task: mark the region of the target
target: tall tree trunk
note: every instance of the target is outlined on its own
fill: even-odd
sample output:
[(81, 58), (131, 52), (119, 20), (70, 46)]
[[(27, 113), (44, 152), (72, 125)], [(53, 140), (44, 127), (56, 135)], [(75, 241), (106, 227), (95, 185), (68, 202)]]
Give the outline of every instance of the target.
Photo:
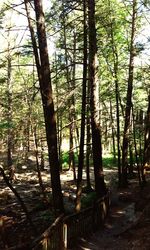
[(134, 144), (135, 158), (137, 166), (138, 178), (139, 182), (139, 186), (142, 187), (142, 182), (141, 173), (140, 169), (138, 156), (137, 147), (136, 138), (135, 123), (134, 113), (133, 106), (132, 107), (132, 113), (133, 127), (133, 134)]
[(44, 198), (46, 198), (45, 192), (45, 188), (44, 187), (42, 178), (41, 173), (39, 162), (38, 150), (38, 146), (37, 131), (36, 126), (34, 126), (33, 129), (33, 136), (34, 144), (35, 152), (36, 164), (38, 177), (40, 188)]
[[(150, 93), (149, 91), (148, 102), (148, 107), (146, 116), (145, 121), (145, 132), (144, 147), (143, 165), (143, 170), (146, 167), (150, 166)], [(144, 178), (143, 182), (145, 180)]]
[[(69, 169), (72, 168), (73, 168), (74, 162), (74, 149), (73, 151), (74, 144), (73, 146), (74, 142), (73, 138), (74, 132), (74, 114), (73, 116), (74, 107), (72, 101), (73, 100), (72, 97), (73, 93), (71, 93), (71, 98), (70, 95), (68, 100), (69, 118), (69, 124), (70, 122), (69, 129), (69, 135), (70, 133), (69, 140)], [(66, 75), (68, 91), (71, 92), (71, 81), (72, 81), (71, 77), (71, 73), (69, 69), (68, 56), (67, 45), (66, 28), (66, 23), (64, 9), (65, 11), (64, 3), (62, 0), (63, 12), (63, 33), (64, 39), (63, 44), (64, 42), (65, 57), (66, 71)]]
[(57, 56), (55, 52), (55, 63), (56, 67), (55, 65), (56, 76), (55, 80), (56, 92), (56, 102), (57, 118), (57, 130), (58, 146), (58, 153), (60, 165), (60, 171), (62, 171), (62, 166), (61, 155), (61, 151), (62, 135), (62, 130), (61, 132), (62, 122), (61, 111), (59, 109), (59, 97), (58, 99), (59, 94), (58, 81), (58, 76), (57, 61)]
[[(7, 118), (8, 124), (7, 141), (7, 163), (8, 167), (10, 170), (11, 172), (11, 167), (13, 163), (12, 160), (12, 139), (13, 141), (12, 136), (12, 88), (11, 71), (11, 58), (8, 52), (7, 61), (7, 91), (8, 105)], [(9, 44), (8, 46), (8, 51), (9, 49)]]
[(111, 120), (112, 126), (111, 124), (112, 129), (112, 133), (113, 147), (113, 153), (114, 159), (116, 162), (116, 150), (115, 139), (115, 135), (114, 120), (113, 116), (112, 103), (110, 98), (110, 114)]
[(59, 162), (57, 148), (57, 140), (56, 121), (54, 109), (53, 97), (51, 81), (49, 61), (46, 35), (43, 9), (41, 0), (34, 0), (34, 6), (36, 18), (37, 33), (38, 41), (38, 47), (35, 37), (34, 30), (32, 26), (28, 5), (30, 1), (29, 0), (25, 0), (26, 9), (29, 25), (35, 58), (39, 81), (43, 107), (44, 113), (45, 125), (46, 131), (46, 135), (48, 147), (48, 151), (50, 167), (51, 177), (52, 192), (53, 196), (54, 207), (56, 215), (64, 212), (63, 199), (61, 189), (60, 177), (59, 168)]
[[(118, 53), (116, 43), (115, 45), (114, 32), (113, 21), (111, 21), (111, 33), (112, 49), (114, 61), (114, 65), (113, 66), (114, 70), (113, 74), (115, 86), (115, 90), (116, 108), (116, 114), (117, 120), (116, 118), (117, 130), (117, 142), (118, 160), (117, 164), (118, 166), (118, 183), (120, 187), (121, 179), (121, 160), (120, 143), (120, 115), (119, 102), (121, 103), (120, 93), (119, 92), (118, 75)], [(109, 6), (111, 6), (110, 0), (109, 2)], [(113, 20), (113, 18), (110, 19)], [(111, 13), (110, 14), (111, 16)]]
[(134, 176), (133, 175), (133, 149), (132, 142), (130, 142), (129, 147), (129, 148), (130, 162), (128, 166), (129, 174), (130, 177)]
[(87, 94), (87, 96), (86, 101), (87, 99), (86, 112), (86, 118), (87, 116), (86, 123), (86, 130), (87, 134), (86, 135), (86, 146), (87, 144), (86, 153), (86, 172), (87, 186), (87, 190), (92, 190), (91, 186), (90, 177), (90, 158), (91, 146), (90, 142), (91, 144), (91, 125), (90, 120), (91, 122), (90, 111), (90, 83), (88, 79)]
[(140, 110), (139, 113), (138, 121), (139, 127), (138, 131), (139, 133), (139, 139), (138, 137), (139, 141), (139, 151), (141, 166), (143, 166), (143, 150), (144, 144), (143, 146), (144, 138), (144, 133), (143, 135), (144, 127), (144, 121), (143, 117), (144, 115), (143, 110)]
[(128, 158), (127, 160), (128, 152), (129, 138), (129, 134), (131, 119), (132, 98), (133, 81), (134, 61), (135, 52), (134, 47), (135, 31), (135, 27), (137, 8), (137, 0), (133, 0), (132, 5), (132, 25), (131, 34), (130, 51), (129, 70), (128, 82), (127, 95), (126, 102), (125, 117), (125, 121), (123, 137), (122, 156), (122, 172), (121, 185), (123, 186), (127, 186), (127, 172)]
[(95, 0), (88, 0), (88, 6), (89, 16), (88, 20), (89, 30), (89, 79), (91, 88), (90, 93), (90, 104), (91, 116), (92, 138), (93, 162), (94, 164), (95, 186), (95, 189), (98, 197), (100, 197), (104, 195), (106, 191), (106, 186), (104, 180), (104, 176), (102, 162), (102, 154), (101, 135), (101, 131), (99, 121), (99, 111), (97, 110), (98, 98), (97, 99), (98, 83), (96, 78), (97, 66), (96, 68), (97, 48), (96, 32), (95, 17)]
[(41, 136), (40, 143), (40, 148), (41, 146), (40, 155), (41, 160), (40, 165), (41, 170), (44, 170), (45, 166), (44, 152), (44, 149), (43, 140)]
[[(75, 96), (76, 80), (76, 32), (74, 29), (73, 46), (73, 51), (72, 70), (73, 74), (72, 72), (71, 89), (72, 93), (71, 98), (71, 107), (72, 105), (71, 113), (73, 118), (72, 125), (73, 123), (74, 132), (77, 132), (76, 133), (76, 143), (78, 147), (79, 143), (79, 133), (77, 123), (77, 118), (75, 106)], [(75, 160), (75, 156), (73, 153), (73, 167), (74, 179), (76, 182), (76, 171)], [(75, 133), (74, 133), (74, 137), (75, 137)], [(75, 142), (75, 139), (74, 140)]]
[(76, 211), (79, 212), (81, 208), (81, 202), (82, 184), (82, 176), (84, 161), (84, 147), (85, 129), (85, 120), (86, 102), (86, 92), (87, 74), (87, 9), (86, 0), (84, 0), (83, 4), (84, 14), (84, 49), (83, 54), (84, 52), (83, 67), (83, 74), (82, 93), (82, 98), (81, 119), (81, 123), (80, 142), (79, 154), (78, 171), (77, 188), (76, 205)]
[(118, 159), (118, 183), (120, 187), (121, 181), (121, 158), (120, 143), (120, 117), (119, 102), (119, 92), (118, 79), (117, 75), (118, 69), (117, 72), (115, 68), (115, 87), (116, 103), (116, 108), (117, 124), (117, 143)]

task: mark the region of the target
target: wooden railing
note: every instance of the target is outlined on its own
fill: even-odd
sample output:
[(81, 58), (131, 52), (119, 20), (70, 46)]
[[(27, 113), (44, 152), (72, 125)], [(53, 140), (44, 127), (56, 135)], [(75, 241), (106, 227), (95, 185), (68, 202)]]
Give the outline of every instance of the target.
[(46, 229), (44, 233), (34, 241), (31, 248), (29, 249), (38, 250), (54, 250), (58, 249), (59, 250), (64, 249), (63, 229), (64, 225), (63, 224), (63, 215), (61, 215), (61, 216), (57, 218), (53, 224), (47, 229)]
[(36, 250), (64, 250), (73, 247), (76, 243), (78, 238), (85, 236), (94, 231), (98, 230), (104, 223), (106, 216), (107, 216), (110, 204), (110, 198), (109, 191), (105, 196), (97, 201), (90, 207), (85, 209), (78, 213), (75, 213), (71, 215), (65, 217), (61, 216), (58, 218), (56, 220), (40, 237), (35, 240), (31, 248), (31, 249)]

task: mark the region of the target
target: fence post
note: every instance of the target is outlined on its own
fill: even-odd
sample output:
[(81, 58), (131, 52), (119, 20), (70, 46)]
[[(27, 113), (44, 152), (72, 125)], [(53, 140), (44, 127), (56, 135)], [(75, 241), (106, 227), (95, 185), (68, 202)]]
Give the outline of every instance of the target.
[(63, 224), (63, 240), (64, 246), (64, 250), (67, 250), (67, 224)]
[(93, 205), (93, 217), (92, 215), (93, 219), (93, 232), (97, 231), (96, 230), (96, 203), (94, 200)]

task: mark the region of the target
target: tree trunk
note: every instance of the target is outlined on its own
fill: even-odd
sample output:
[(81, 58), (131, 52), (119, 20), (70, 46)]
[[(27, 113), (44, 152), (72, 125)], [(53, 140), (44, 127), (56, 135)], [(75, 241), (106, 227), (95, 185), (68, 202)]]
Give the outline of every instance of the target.
[[(73, 51), (72, 70), (73, 74), (72, 72), (71, 90), (72, 91), (71, 100), (71, 104), (72, 108), (71, 111), (71, 115), (73, 118), (72, 125), (73, 123), (74, 134), (74, 138), (75, 136), (75, 131), (76, 133), (76, 139), (75, 138), (74, 141), (76, 140), (76, 144), (79, 145), (79, 133), (77, 123), (77, 118), (75, 104), (75, 96), (76, 80), (76, 31), (74, 31), (73, 47)], [(75, 156), (73, 153), (73, 167), (72, 165), (73, 169), (74, 177), (74, 181), (76, 181), (76, 171), (75, 160)], [(73, 145), (74, 147), (74, 144)]]
[(132, 25), (131, 36), (130, 51), (129, 70), (128, 84), (127, 93), (126, 103), (125, 116), (125, 121), (123, 137), (122, 156), (122, 172), (121, 185), (123, 186), (127, 186), (127, 172), (128, 158), (127, 160), (128, 152), (129, 138), (129, 134), (131, 119), (132, 98), (133, 80), (134, 61), (135, 52), (134, 49), (135, 29), (135, 25), (137, 9), (137, 1), (135, 0), (133, 0), (132, 13)]
[(106, 191), (106, 186), (104, 180), (104, 176), (102, 162), (102, 154), (101, 135), (101, 131), (99, 121), (99, 111), (97, 110), (98, 104), (97, 92), (98, 90), (98, 83), (96, 78), (97, 66), (96, 68), (97, 48), (96, 34), (95, 17), (95, 1), (93, 0), (88, 0), (88, 6), (89, 16), (88, 20), (89, 30), (89, 78), (91, 90), (90, 91), (90, 104), (91, 116), (92, 138), (93, 162), (94, 164), (95, 186), (95, 189), (98, 197), (100, 197), (104, 195)]
[(82, 105), (81, 112), (82, 110), (81, 117), (81, 123), (80, 142), (79, 154), (78, 171), (77, 188), (76, 203), (76, 211), (79, 212), (81, 208), (81, 202), (82, 184), (82, 176), (84, 161), (84, 147), (85, 129), (85, 120), (86, 102), (86, 92), (87, 74), (87, 11), (86, 0), (84, 0), (83, 4), (84, 14), (84, 50), (83, 69), (83, 74), (82, 93)]
[(142, 187), (142, 182), (141, 173), (140, 169), (138, 155), (137, 148), (136, 137), (135, 124), (134, 111), (132, 106), (132, 112), (133, 126), (133, 133), (134, 145), (135, 157), (137, 166), (138, 178), (139, 182), (139, 186)]
[(143, 170), (145, 167), (149, 167), (150, 165), (150, 94), (149, 92), (148, 101), (148, 105), (147, 114), (145, 120), (145, 136), (144, 149), (143, 164)]
[(91, 125), (90, 120), (91, 122), (90, 111), (90, 83), (88, 79), (87, 93), (87, 97), (86, 114), (87, 119), (86, 120), (86, 132), (87, 130), (86, 138), (86, 142), (87, 146), (86, 151), (86, 172), (87, 186), (87, 190), (92, 190), (91, 186), (90, 177), (90, 158), (91, 146), (90, 142), (91, 144)]
[(41, 151), (40, 149), (41, 161), (40, 166), (41, 170), (44, 170), (45, 166), (44, 152), (44, 150), (43, 141), (41, 137), (40, 143)]
[[(11, 73), (11, 58), (9, 54), (8, 53), (7, 60), (8, 65), (7, 68), (7, 89), (8, 105), (7, 118), (8, 124), (7, 141), (7, 163), (8, 167), (10, 170), (11, 172), (11, 167), (13, 163), (12, 158), (12, 139), (13, 141), (12, 134), (12, 90)], [(9, 49), (9, 44), (8, 46), (8, 51)]]
[(110, 98), (110, 112), (111, 122), (112, 126), (111, 124), (112, 128), (112, 133), (113, 147), (113, 151), (114, 161), (116, 161), (116, 148), (115, 139), (115, 135), (114, 120), (113, 116), (112, 103)]
[(38, 177), (39, 183), (40, 188), (44, 198), (46, 198), (44, 185), (43, 184), (42, 175), (41, 177), (41, 172), (39, 164), (39, 160), (38, 157), (39, 159), (38, 152), (38, 141), (37, 137), (36, 126), (34, 126), (33, 129), (33, 134), (34, 144), (35, 152), (36, 164)]
[(59, 94), (58, 81), (58, 76), (57, 61), (57, 55), (55, 52), (55, 62), (56, 68), (55, 66), (56, 76), (55, 80), (56, 92), (56, 102), (57, 118), (57, 130), (58, 146), (58, 153), (60, 165), (60, 171), (62, 171), (62, 163), (61, 156), (62, 152), (61, 152), (62, 136), (62, 130), (61, 132), (62, 127), (62, 123), (61, 110), (59, 110), (59, 97), (58, 99)]
[[(46, 133), (48, 148), (49, 161), (50, 165), (51, 179), (52, 192), (53, 196), (54, 207), (56, 215), (61, 213), (64, 211), (63, 200), (61, 189), (60, 177), (59, 168), (59, 162), (57, 148), (57, 142), (56, 121), (54, 109), (53, 97), (51, 81), (49, 61), (46, 35), (45, 26), (44, 15), (42, 5), (42, 0), (34, 0), (34, 6), (36, 17), (37, 34), (38, 40), (38, 47), (37, 45), (30, 17), (28, 5), (29, 1), (25, 0), (25, 4), (28, 18), (29, 25), (35, 58), (37, 69), (41, 95), (42, 99), (44, 114)], [(39, 52), (38, 50), (39, 47)]]
[[(114, 70), (113, 74), (115, 86), (115, 90), (116, 108), (116, 114), (117, 120), (116, 118), (117, 130), (117, 135), (116, 133), (117, 139), (117, 143), (118, 159), (117, 166), (118, 164), (118, 183), (120, 187), (121, 179), (121, 160), (120, 143), (120, 117), (119, 102), (119, 100), (121, 105), (121, 100), (119, 92), (118, 75), (118, 54), (117, 47), (115, 43), (114, 36), (114, 30), (113, 23), (111, 20), (111, 33), (112, 47), (114, 62), (114, 66), (113, 64)], [(110, 2), (109, 0), (109, 4), (110, 6)], [(122, 108), (122, 105), (121, 106)]]
[(2, 166), (0, 164), (0, 172), (6, 184), (11, 190), (14, 194), (18, 201), (21, 206), (21, 207), (25, 214), (27, 218), (27, 219), (29, 222), (31, 226), (34, 230), (35, 233), (37, 233), (37, 231), (34, 225), (33, 224), (32, 220), (30, 216), (30, 213), (28, 211), (26, 206), (24, 202), (17, 191), (16, 190), (9, 181), (9, 180), (6, 175)]
[(133, 175), (133, 151), (132, 142), (130, 142), (129, 147), (129, 155), (130, 157), (129, 162), (130, 162), (128, 167), (129, 175), (131, 178)]
[[(69, 116), (69, 124), (70, 122), (69, 129), (69, 135), (70, 133), (69, 140), (69, 169), (73, 169), (74, 165), (74, 149), (73, 151), (74, 145), (74, 139), (73, 141), (74, 133), (74, 103), (72, 102), (73, 98), (72, 97), (73, 93), (71, 93), (71, 97), (68, 98), (68, 102)], [(66, 90), (70, 93), (72, 91), (71, 84), (72, 79), (71, 78), (71, 73), (69, 69), (68, 58), (67, 44), (66, 29), (66, 23), (64, 9), (65, 9), (63, 0), (62, 2), (63, 12), (63, 33), (64, 39), (63, 43), (64, 45), (65, 55), (66, 73), (67, 84), (68, 90)]]

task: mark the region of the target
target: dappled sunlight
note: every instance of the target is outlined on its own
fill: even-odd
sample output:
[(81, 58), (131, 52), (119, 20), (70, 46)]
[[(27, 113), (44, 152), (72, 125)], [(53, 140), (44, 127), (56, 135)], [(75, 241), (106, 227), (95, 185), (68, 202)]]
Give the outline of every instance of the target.
[(20, 169), (26, 170), (28, 167), (24, 165), (20, 167), (22, 168)]
[[(104, 168), (104, 174), (105, 182), (108, 187), (112, 189), (116, 184), (117, 180), (117, 169), (115, 168), (107, 169), (109, 168)], [(60, 174), (60, 177), (62, 185), (68, 185), (76, 190), (76, 183), (74, 181), (74, 177), (73, 170), (68, 170)], [(94, 186), (94, 170), (92, 166), (90, 169), (90, 175), (91, 185)], [(83, 187), (86, 183), (86, 170), (84, 167), (82, 177)], [(77, 169), (76, 171), (76, 176), (77, 174)]]
[[(89, 241), (89, 240), (82, 238), (81, 237), (80, 242), (81, 240), (80, 249), (87, 250), (95, 249), (96, 245), (92, 242)], [(83, 245), (87, 245), (87, 243), (89, 247), (86, 246), (86, 247)], [(81, 244), (82, 244), (82, 245), (81, 246)]]
[[(90, 239), (82, 239), (82, 243), (80, 249), (97, 249), (97, 245), (105, 245), (107, 250), (107, 246), (110, 242), (104, 239), (110, 240), (110, 237), (113, 237), (123, 231), (138, 219), (137, 218), (135, 212), (135, 202), (128, 204), (129, 198), (132, 194), (132, 190), (128, 189), (123, 189), (116, 191), (119, 198), (117, 202), (121, 202), (121, 206), (117, 204), (117, 206), (113, 208), (112, 206), (109, 217), (104, 226), (103, 230), (99, 232), (99, 234), (96, 240)], [(23, 199), (29, 210), (33, 213), (33, 217), (35, 221), (45, 219), (48, 225), (50, 216), (46, 214), (44, 215), (47, 211), (51, 210), (51, 207), (47, 207), (42, 198), (39, 186), (37, 172), (31, 168), (27, 167), (24, 173), (20, 173), (18, 168), (16, 175), (17, 179), (12, 185), (18, 190), (20, 195)], [(76, 196), (76, 184), (73, 177), (73, 172), (71, 169), (60, 174), (61, 181), (62, 187), (62, 192), (66, 211), (70, 213), (74, 212), (74, 203)], [(10, 212), (9, 213), (8, 217), (14, 221), (16, 220), (16, 209), (19, 217), (23, 224), (27, 220), (23, 211), (22, 213), (20, 206), (16, 200), (12, 191), (6, 188), (2, 180), (3, 188), (0, 192), (0, 202), (1, 200), (1, 194), (4, 203), (5, 198), (4, 211)], [(44, 171), (41, 171), (42, 179), (45, 186), (45, 190), (49, 201), (53, 200), (51, 194), (52, 190), (50, 186), (50, 176), (49, 169), (45, 169)], [(104, 169), (105, 178), (107, 185), (111, 188), (117, 180), (117, 173), (116, 169)], [(106, 213), (106, 209), (105, 204), (106, 203), (102, 202), (102, 218)], [(86, 183), (86, 174), (84, 169), (83, 174), (83, 187)], [(94, 183), (94, 172), (91, 168), (91, 183)], [(10, 229), (14, 225), (10, 223)], [(48, 210), (42, 210), (48, 208)], [(98, 243), (96, 242), (98, 237)], [(105, 241), (102, 242), (103, 238)]]
[(112, 218), (121, 218), (125, 215), (125, 211), (121, 210), (120, 210), (116, 211), (116, 212), (112, 214)]
[(107, 173), (117, 173), (118, 170), (116, 168), (112, 168), (110, 169), (104, 168), (104, 172)]
[(122, 215), (125, 214), (125, 211), (121, 210), (119, 210), (115, 213)]
[(67, 181), (72, 180), (73, 180), (73, 170), (69, 170), (64, 173), (61, 173), (60, 175), (61, 181), (64, 181), (69, 180)]
[[(18, 173), (14, 174), (16, 175), (16, 182), (22, 182), (26, 181), (33, 182), (31, 181), (35, 182), (38, 182), (37, 172), (36, 171), (32, 171), (32, 172), (27, 171), (24, 173)], [(41, 171), (42, 180), (47, 183), (51, 182), (50, 181), (50, 174), (48, 173), (44, 173), (46, 172)]]

